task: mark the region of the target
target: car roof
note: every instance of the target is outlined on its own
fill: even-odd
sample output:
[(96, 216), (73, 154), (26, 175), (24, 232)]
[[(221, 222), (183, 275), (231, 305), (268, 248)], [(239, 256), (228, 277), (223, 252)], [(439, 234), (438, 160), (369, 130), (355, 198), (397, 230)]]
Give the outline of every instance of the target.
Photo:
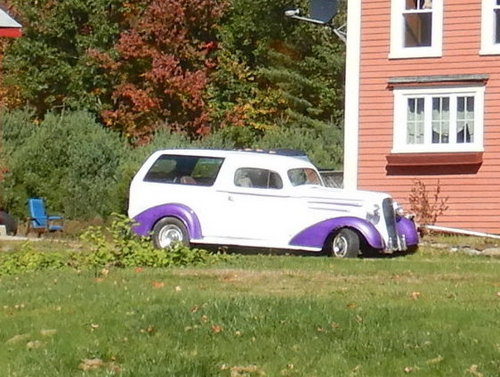
[[(285, 149), (265, 150), (254, 149), (234, 150), (210, 149), (167, 149), (159, 150), (154, 153), (156, 156), (164, 154), (177, 155), (189, 155), (209, 157), (227, 158), (234, 161), (243, 161), (251, 159), (251, 161), (263, 163), (273, 161), (282, 165), (303, 165), (308, 166), (312, 165), (307, 156), (301, 151)], [(298, 164), (298, 161), (303, 162)]]

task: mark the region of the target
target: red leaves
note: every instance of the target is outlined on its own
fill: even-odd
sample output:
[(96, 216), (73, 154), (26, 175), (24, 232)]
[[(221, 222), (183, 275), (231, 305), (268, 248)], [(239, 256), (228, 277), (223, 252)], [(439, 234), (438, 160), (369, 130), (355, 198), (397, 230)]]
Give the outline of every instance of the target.
[(103, 112), (102, 116), (106, 124), (121, 131), (131, 138), (139, 141), (149, 136), (160, 125), (165, 123), (177, 131), (182, 131), (192, 136), (207, 133), (209, 125), (208, 111), (204, 97), (210, 71), (216, 64), (210, 59), (210, 53), (217, 48), (214, 31), (216, 23), (224, 11), (224, 2), (217, 0), (145, 0), (134, 6), (135, 12), (129, 12), (125, 18), (127, 24), (114, 48), (115, 54), (90, 51), (91, 55), (100, 62), (102, 68), (110, 71), (110, 75), (114, 77), (113, 108)]

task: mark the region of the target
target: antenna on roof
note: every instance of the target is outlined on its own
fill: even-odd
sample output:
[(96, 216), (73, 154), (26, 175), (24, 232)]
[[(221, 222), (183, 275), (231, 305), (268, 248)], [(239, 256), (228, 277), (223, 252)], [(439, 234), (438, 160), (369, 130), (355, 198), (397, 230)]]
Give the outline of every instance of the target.
[(338, 28), (336, 28), (332, 25), (330, 23), (337, 13), (338, 0), (310, 0), (309, 11), (311, 18), (300, 16), (300, 9), (285, 10), (285, 16), (302, 21), (313, 23), (325, 26), (329, 28), (346, 44), (346, 37), (345, 24)]

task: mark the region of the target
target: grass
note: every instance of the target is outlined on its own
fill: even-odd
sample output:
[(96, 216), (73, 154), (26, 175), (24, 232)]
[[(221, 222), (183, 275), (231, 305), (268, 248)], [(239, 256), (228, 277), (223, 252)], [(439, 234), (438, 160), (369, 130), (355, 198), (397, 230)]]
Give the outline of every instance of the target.
[(56, 376), (218, 376), (471, 376), (496, 377), (500, 375), (500, 259), (436, 252), (428, 247), (415, 255), (397, 258), (346, 260), (314, 257), (242, 255), (230, 262), (203, 268), (165, 269), (115, 269), (100, 271), (51, 271), (0, 278), (0, 369), (5, 377)]

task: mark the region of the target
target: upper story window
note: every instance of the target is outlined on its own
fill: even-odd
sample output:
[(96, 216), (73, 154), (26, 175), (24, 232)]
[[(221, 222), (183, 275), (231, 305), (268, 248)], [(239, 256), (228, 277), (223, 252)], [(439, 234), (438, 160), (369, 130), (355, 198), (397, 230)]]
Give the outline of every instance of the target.
[(395, 89), (394, 142), (393, 153), (438, 152), (462, 152), (483, 151), (483, 116), (484, 86), (472, 88), (457, 88), (435, 89), (424, 88), (420, 89)]
[(482, 12), (481, 35), (481, 54), (500, 54), (500, 0), (482, 0)]
[(391, 11), (391, 49), (389, 57), (394, 58), (431, 57), (437, 57), (442, 55), (442, 35), (443, 13), (443, 4), (442, 0), (392, 0)]

